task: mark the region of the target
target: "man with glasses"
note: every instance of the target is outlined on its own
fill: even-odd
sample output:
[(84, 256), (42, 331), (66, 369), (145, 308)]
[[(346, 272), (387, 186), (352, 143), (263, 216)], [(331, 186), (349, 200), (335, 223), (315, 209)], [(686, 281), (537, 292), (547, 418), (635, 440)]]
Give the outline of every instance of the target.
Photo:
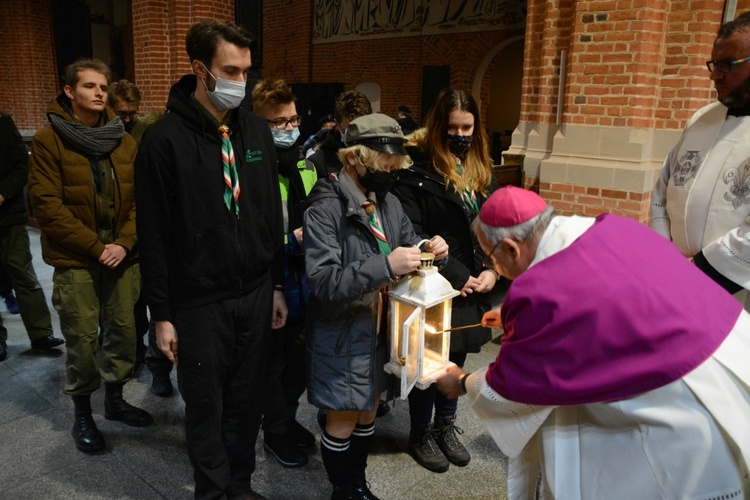
[(252, 93), (253, 111), (265, 120), (272, 133), (278, 159), (279, 182), (284, 223), (284, 246), (286, 258), (284, 293), (288, 311), (287, 322), (283, 330), (275, 334), (271, 341), (263, 416), (264, 448), (273, 454), (283, 467), (299, 467), (308, 463), (308, 455), (302, 448), (315, 446), (315, 436), (295, 420), (299, 399), (306, 389), (307, 377), (304, 329), (305, 319), (304, 314), (309, 290), (306, 283), (304, 264), (301, 203), (312, 189), (317, 179), (316, 169), (300, 158), (300, 139), (299, 127), (301, 120), (296, 108), (295, 97), (290, 87), (282, 79), (258, 81)]
[[(172, 363), (158, 350), (153, 326), (149, 327), (147, 308), (143, 298), (140, 295), (134, 309), (137, 341), (136, 350), (136, 369), (145, 362), (148, 366), (153, 376), (152, 385), (152, 392), (161, 397), (168, 397), (174, 392), (170, 378)], [(143, 134), (148, 126), (146, 121), (139, 119), (139, 107), (142, 95), (137, 86), (125, 79), (110, 84), (107, 100), (109, 107), (123, 123), (126, 132), (130, 135), (140, 144)], [(149, 347), (145, 346), (144, 337), (149, 334)], [(100, 343), (102, 338), (100, 334)]]
[(141, 145), (136, 162), (137, 223), (142, 264), (144, 294), (156, 327), (157, 345), (177, 367), (178, 385), (185, 404), (185, 421), (188, 452), (194, 470), (195, 498), (263, 498), (252, 490), (251, 478), (255, 468), (255, 444), (261, 421), (262, 401), (272, 329), (283, 328), (286, 316), (283, 291), (283, 236), (276, 154), (271, 134), (264, 120), (240, 108), (251, 63), (252, 34), (228, 21), (204, 20), (190, 27), (185, 41), (193, 74), (185, 75), (172, 87), (167, 103), (168, 113), (150, 128)]
[(673, 241), (683, 255), (691, 260), (704, 272), (748, 307), (745, 289), (750, 288), (750, 139), (750, 16), (749, 12), (721, 26), (707, 66), (718, 95), (718, 101), (702, 108), (691, 118), (680, 140), (666, 159), (659, 179), (653, 191), (650, 224), (653, 229)]
[(145, 122), (139, 119), (139, 107), (141, 100), (141, 93), (137, 86), (127, 80), (123, 79), (110, 85), (108, 97), (108, 103), (110, 107), (121, 120), (125, 127), (125, 131), (131, 135), (140, 144), (142, 136), (146, 128)]

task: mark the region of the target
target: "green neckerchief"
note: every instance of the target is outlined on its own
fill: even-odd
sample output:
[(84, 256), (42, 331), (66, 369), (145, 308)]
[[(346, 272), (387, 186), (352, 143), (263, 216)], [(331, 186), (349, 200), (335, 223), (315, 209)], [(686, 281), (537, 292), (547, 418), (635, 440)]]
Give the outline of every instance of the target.
[[(472, 213), (478, 213), (479, 211), (478, 199), (474, 190), (469, 190), (467, 185), (461, 194), (462, 199), (466, 205)], [(463, 166), (459, 161), (457, 164), (457, 168), (459, 176), (463, 176)]]
[[(239, 216), (239, 207), (237, 203), (240, 192), (236, 161), (231, 141), (231, 134), (234, 130), (234, 126), (236, 122), (236, 114), (230, 109), (226, 120), (221, 121), (216, 119), (195, 97), (194, 91), (190, 96), (190, 101), (216, 128), (222, 139), (222, 167), (224, 183), (225, 188), (223, 198), (225, 204), (228, 210), (231, 212), (233, 203), (235, 216)], [(224, 132), (228, 127), (229, 131), (225, 136)]]

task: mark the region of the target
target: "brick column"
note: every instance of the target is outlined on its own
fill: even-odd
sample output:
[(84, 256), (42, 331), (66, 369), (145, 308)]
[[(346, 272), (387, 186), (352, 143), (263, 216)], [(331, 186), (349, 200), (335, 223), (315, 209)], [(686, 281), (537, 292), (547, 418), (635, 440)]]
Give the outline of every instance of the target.
[[(526, 154), (526, 173), (536, 179), (527, 179), (527, 185), (538, 179), (540, 194), (553, 203), (559, 212), (592, 215), (610, 211), (643, 220), (648, 217), (650, 193), (663, 159), (677, 139), (688, 118), (699, 107), (710, 102), (712, 86), (705, 65), (723, 13), (724, 2), (720, 0), (581, 0), (565, 2), (543, 2), (530, 0), (526, 36), (527, 69), (524, 76), (524, 99), (520, 126), (514, 134), (511, 152)], [(566, 48), (568, 52), (562, 125), (554, 126), (558, 91), (559, 50)], [(573, 26), (567, 33), (556, 26)]]
[(165, 110), (170, 87), (184, 75), (192, 72), (189, 59), (185, 49), (185, 37), (191, 25), (206, 18), (213, 18), (234, 21), (234, 3), (208, 0), (132, 0), (133, 32), (135, 59), (135, 82), (143, 94), (142, 111)]

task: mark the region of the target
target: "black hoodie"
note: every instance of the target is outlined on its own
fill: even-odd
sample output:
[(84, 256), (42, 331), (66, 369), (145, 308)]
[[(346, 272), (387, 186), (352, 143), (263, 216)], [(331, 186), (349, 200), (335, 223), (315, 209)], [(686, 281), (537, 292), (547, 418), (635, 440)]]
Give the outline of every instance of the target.
[(283, 224), (279, 190), (276, 152), (270, 131), (264, 120), (242, 109), (233, 110), (230, 117), (232, 142), (240, 185), (238, 217), (225, 206), (220, 134), (210, 116), (190, 99), (197, 82), (195, 75), (185, 75), (170, 91), (167, 114), (150, 128), (144, 136), (136, 160), (137, 231), (139, 236), (141, 268), (144, 294), (154, 321), (170, 320), (174, 306), (191, 307), (239, 296), (250, 291), (272, 276), (274, 284), (283, 284)]

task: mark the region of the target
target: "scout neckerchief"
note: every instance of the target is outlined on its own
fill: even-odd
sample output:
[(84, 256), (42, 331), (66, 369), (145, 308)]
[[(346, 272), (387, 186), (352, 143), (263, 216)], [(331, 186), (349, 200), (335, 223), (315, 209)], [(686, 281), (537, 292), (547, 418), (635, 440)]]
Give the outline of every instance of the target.
[[(479, 213), (479, 207), (477, 198), (476, 194), (474, 190), (469, 190), (466, 184), (461, 195), (462, 198), (467, 207), (474, 213)], [(463, 175), (463, 166), (460, 159), (457, 159), (457, 169), (460, 177)]]
[(228, 210), (231, 211), (232, 201), (234, 201), (235, 215), (239, 216), (239, 207), (237, 201), (240, 194), (240, 188), (236, 164), (232, 144), (229, 138), (230, 130), (228, 122), (221, 122), (218, 127), (222, 140), (222, 150), (223, 176), (225, 185), (224, 196), (224, 201)]
[(372, 232), (376, 238), (379, 248), (382, 254), (389, 255), (391, 251), (384, 233), (377, 217), (376, 209), (374, 201), (368, 199), (362, 206), (368, 216), (369, 225)]

